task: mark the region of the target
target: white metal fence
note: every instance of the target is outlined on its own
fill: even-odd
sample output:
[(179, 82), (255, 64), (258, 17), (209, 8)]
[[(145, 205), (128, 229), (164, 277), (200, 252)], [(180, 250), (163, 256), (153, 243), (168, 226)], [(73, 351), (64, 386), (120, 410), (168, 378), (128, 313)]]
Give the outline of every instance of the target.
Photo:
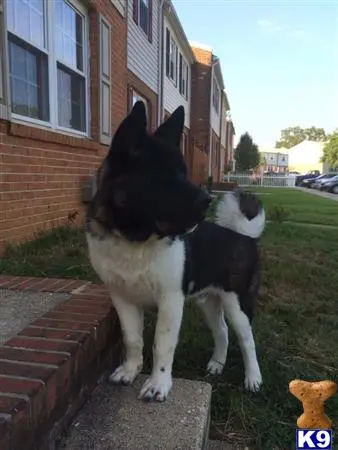
[(296, 175), (290, 174), (291, 175), (283, 174), (278, 174), (274, 175), (268, 174), (261, 174), (257, 175), (244, 173), (230, 173), (224, 176), (224, 181), (227, 182), (235, 181), (241, 186), (253, 186), (276, 187), (295, 187)]

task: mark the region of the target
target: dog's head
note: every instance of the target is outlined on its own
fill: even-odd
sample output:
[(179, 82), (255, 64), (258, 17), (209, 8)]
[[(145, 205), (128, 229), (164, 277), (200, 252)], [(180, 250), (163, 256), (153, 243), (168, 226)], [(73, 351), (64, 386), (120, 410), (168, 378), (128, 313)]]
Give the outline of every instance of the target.
[(97, 190), (91, 206), (91, 216), (107, 232), (117, 231), (129, 240), (144, 241), (153, 235), (160, 237), (180, 235), (188, 231), (204, 219), (211, 199), (207, 192), (191, 183), (187, 177), (187, 169), (179, 147), (184, 124), (184, 107), (179, 107), (151, 136), (147, 132), (147, 122), (145, 108), (143, 102), (137, 102), (131, 112), (119, 127), (112, 141), (110, 150), (99, 171), (97, 181)]

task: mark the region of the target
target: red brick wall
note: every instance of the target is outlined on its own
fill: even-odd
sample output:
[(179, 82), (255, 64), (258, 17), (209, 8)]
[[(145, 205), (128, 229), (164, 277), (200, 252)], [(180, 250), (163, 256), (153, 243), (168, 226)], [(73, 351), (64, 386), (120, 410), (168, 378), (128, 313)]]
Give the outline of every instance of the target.
[(210, 111), (210, 94), (211, 80), (212, 54), (210, 51), (193, 48), (193, 49), (197, 62), (192, 65), (191, 84), (191, 134), (200, 146), (207, 149), (209, 148)]
[(95, 0), (89, 12), (90, 34), (90, 87), (91, 139), (79, 138), (27, 125), (20, 125), (5, 121), (0, 121), (0, 235), (0, 252), (6, 243), (13, 243), (31, 238), (35, 232), (67, 222), (68, 213), (80, 211), (79, 220), (81, 220), (83, 209), (81, 205), (81, 182), (94, 172), (109, 148), (98, 143), (99, 127), (99, 74), (98, 12), (99, 12), (111, 23), (112, 75), (112, 131), (114, 132), (127, 113), (127, 23), (111, 3), (104, 0)]
[(208, 176), (208, 165), (210, 141), (210, 104), (211, 86), (212, 64), (212, 52), (210, 51), (192, 47), (197, 62), (192, 65), (191, 78), (191, 109), (190, 132), (192, 139), (192, 144), (190, 150), (191, 155), (190, 159), (192, 178), (197, 183), (205, 184)]
[(193, 139), (189, 139), (188, 151), (186, 152), (185, 159), (187, 163), (188, 167), (188, 172), (190, 180), (197, 184), (205, 185), (207, 181), (208, 171), (208, 156), (202, 147), (199, 146)]

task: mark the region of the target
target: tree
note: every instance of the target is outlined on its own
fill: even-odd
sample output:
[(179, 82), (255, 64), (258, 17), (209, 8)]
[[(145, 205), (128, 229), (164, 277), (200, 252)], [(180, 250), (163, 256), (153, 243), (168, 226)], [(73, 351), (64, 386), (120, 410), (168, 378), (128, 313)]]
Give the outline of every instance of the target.
[(238, 144), (235, 150), (234, 154), (236, 162), (236, 170), (244, 171), (256, 168), (260, 162), (260, 156), (259, 152), (258, 147), (253, 141), (253, 140), (249, 134), (250, 133), (246, 133), (241, 136)]
[(337, 128), (329, 137), (328, 135), (328, 140), (324, 146), (322, 160), (323, 162), (327, 162), (330, 166), (332, 168), (337, 168), (338, 166), (338, 130)]
[(290, 127), (285, 129), (281, 131), (281, 136), (280, 140), (276, 142), (275, 147), (278, 148), (290, 148), (302, 142), (307, 139), (313, 141), (325, 141), (327, 137), (324, 128), (318, 128), (313, 126), (309, 128), (302, 128), (297, 126), (295, 127)]

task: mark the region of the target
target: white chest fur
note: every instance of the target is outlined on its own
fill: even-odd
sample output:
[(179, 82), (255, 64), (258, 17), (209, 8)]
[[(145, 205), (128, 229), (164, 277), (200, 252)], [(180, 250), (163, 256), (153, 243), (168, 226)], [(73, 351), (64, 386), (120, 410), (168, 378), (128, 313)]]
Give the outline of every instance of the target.
[(178, 292), (181, 288), (184, 266), (184, 243), (176, 239), (170, 246), (165, 240), (160, 241), (151, 239), (145, 243), (131, 243), (119, 237), (111, 237), (101, 240), (87, 233), (90, 260), (95, 270), (110, 291), (118, 293), (130, 301), (145, 304), (156, 304), (164, 293), (173, 292)]

